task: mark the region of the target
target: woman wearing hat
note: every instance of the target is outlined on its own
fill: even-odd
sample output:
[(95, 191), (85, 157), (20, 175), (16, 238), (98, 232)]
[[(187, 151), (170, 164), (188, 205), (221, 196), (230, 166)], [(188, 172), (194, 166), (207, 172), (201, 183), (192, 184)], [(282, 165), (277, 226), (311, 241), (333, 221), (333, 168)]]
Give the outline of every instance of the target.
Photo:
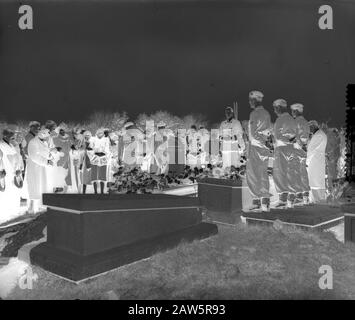
[(7, 221), (16, 217), (21, 214), (20, 206), (21, 204), (21, 189), (23, 185), (22, 179), (23, 161), (19, 150), (15, 145), (15, 131), (8, 128), (3, 130), (2, 137), (0, 144), (0, 205), (1, 203), (0, 212), (0, 223)]

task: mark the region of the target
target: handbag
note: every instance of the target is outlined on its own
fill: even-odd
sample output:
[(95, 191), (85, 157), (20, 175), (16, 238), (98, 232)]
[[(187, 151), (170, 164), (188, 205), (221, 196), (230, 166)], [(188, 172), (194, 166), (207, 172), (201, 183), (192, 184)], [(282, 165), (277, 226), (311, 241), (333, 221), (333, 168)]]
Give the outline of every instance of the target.
[(14, 179), (14, 183), (17, 188), (21, 189), (23, 186), (23, 179), (21, 175), (15, 175)]

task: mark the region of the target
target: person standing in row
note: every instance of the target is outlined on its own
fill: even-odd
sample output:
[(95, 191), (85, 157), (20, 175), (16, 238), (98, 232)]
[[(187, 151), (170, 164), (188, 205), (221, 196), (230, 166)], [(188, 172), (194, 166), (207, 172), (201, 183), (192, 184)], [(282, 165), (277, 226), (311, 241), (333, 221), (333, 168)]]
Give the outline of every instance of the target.
[(91, 170), (92, 164), (91, 166), (89, 155), (90, 151), (92, 151), (92, 135), (90, 131), (85, 131), (83, 135), (84, 139), (82, 147), (82, 151), (80, 159), (79, 167), (80, 171), (80, 179), (82, 186), (82, 193), (86, 195), (87, 185), (92, 185), (92, 177)]
[(313, 203), (321, 202), (326, 200), (326, 196), (325, 173), (326, 173), (325, 166), (326, 166), (325, 153), (327, 142), (327, 136), (323, 130), (320, 127), (317, 121), (313, 120), (309, 122), (310, 127), (311, 137), (310, 141), (308, 145), (307, 155), (307, 159), (306, 161), (308, 168), (309, 185), (311, 189), (310, 202)]
[(271, 132), (271, 120), (269, 112), (262, 106), (262, 103), (264, 95), (259, 91), (251, 91), (249, 94), (249, 102), (250, 106), (253, 110), (250, 115), (248, 130), (249, 129), (248, 138), (249, 136), (248, 156), (246, 168), (246, 178), (247, 184), (251, 192), (253, 199), (253, 203), (250, 210), (255, 211), (261, 210), (266, 212), (270, 210), (270, 199), (271, 195), (269, 191), (269, 187), (268, 164), (271, 154), (267, 144), (268, 138)]
[(27, 173), (25, 176), (27, 183), (29, 194), (30, 206), (29, 213), (35, 213), (41, 209), (42, 201), (42, 194), (48, 192), (53, 192), (48, 188), (49, 183), (48, 182), (51, 177), (48, 177), (48, 172), (47, 168), (53, 166), (53, 157), (51, 153), (49, 148), (48, 141), (50, 137), (49, 129), (44, 128), (39, 131), (38, 135), (29, 142), (28, 148), (28, 152)]
[(186, 164), (192, 168), (199, 167), (199, 160), (198, 162), (199, 154), (199, 139), (197, 130), (196, 125), (191, 125), (190, 129), (187, 131), (186, 136), (186, 144), (187, 148), (186, 155)]
[(55, 171), (55, 178), (54, 185), (55, 191), (62, 192), (66, 192), (68, 186), (66, 180), (68, 175), (69, 165), (69, 156), (71, 147), (73, 142), (68, 133), (69, 129), (63, 122), (56, 129), (57, 135), (53, 135), (53, 143), (60, 156), (56, 164)]
[(21, 214), (20, 205), (21, 207), (21, 189), (23, 186), (22, 180), (23, 160), (19, 148), (16, 147), (15, 136), (15, 131), (10, 128), (5, 128), (2, 133), (2, 138), (0, 141), (0, 175), (1, 179), (0, 188), (0, 223), (10, 220)]
[(96, 135), (92, 140), (92, 151), (90, 151), (91, 157), (91, 166), (92, 164), (91, 172), (94, 189), (95, 194), (99, 193), (98, 192), (98, 182), (100, 185), (100, 190), (103, 195), (105, 188), (105, 184), (107, 181), (107, 169), (108, 161), (110, 150), (110, 142), (108, 138), (104, 136), (104, 131), (102, 128), (97, 130)]
[(303, 111), (304, 107), (301, 103), (296, 103), (291, 105), (291, 111), (292, 115), (296, 122), (297, 128), (297, 134), (296, 141), (294, 144), (297, 162), (296, 166), (297, 172), (295, 176), (295, 180), (296, 196), (295, 205), (307, 205), (309, 202), (309, 184), (307, 168), (306, 162), (307, 156), (307, 146), (309, 141), (310, 131), (309, 125), (307, 120), (303, 116)]
[(36, 137), (39, 131), (40, 131), (41, 125), (38, 121), (31, 121), (29, 124), (29, 131), (26, 135), (21, 143), (21, 146), (23, 150), (25, 156), (25, 160), (27, 160), (28, 156), (28, 145), (31, 140), (35, 137)]
[(340, 156), (340, 138), (338, 130), (335, 128), (329, 128), (326, 133), (327, 137), (326, 156), (326, 172), (328, 188), (327, 188), (331, 193), (334, 188), (334, 183), (337, 179), (337, 168), (338, 160)]
[(223, 168), (230, 168), (231, 166), (238, 167), (240, 166), (240, 160), (241, 154), (245, 148), (245, 143), (243, 137), (243, 130), (240, 121), (237, 119), (235, 117), (234, 111), (232, 107), (225, 107), (225, 114), (226, 120), (223, 121), (220, 126), (220, 138), (222, 146), (221, 150), (222, 154), (222, 158)]
[(294, 145), (297, 135), (297, 127), (296, 122), (287, 111), (287, 102), (283, 99), (278, 99), (273, 102), (274, 111), (277, 116), (274, 126), (275, 149), (274, 153), (273, 174), (274, 183), (279, 196), (279, 201), (275, 208), (293, 208), (296, 194), (295, 180), (297, 173), (297, 164), (298, 166)]

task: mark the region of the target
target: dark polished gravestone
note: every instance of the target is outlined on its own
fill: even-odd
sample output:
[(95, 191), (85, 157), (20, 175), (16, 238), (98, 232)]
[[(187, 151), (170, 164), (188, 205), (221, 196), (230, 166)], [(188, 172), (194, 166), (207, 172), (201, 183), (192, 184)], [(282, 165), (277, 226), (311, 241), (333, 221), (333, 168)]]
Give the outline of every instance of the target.
[(159, 194), (92, 195), (70, 194), (43, 194), (43, 202), (48, 208), (47, 241), (32, 249), (30, 255), (31, 263), (38, 265), (48, 271), (75, 282), (80, 281), (150, 256), (160, 251), (174, 247), (182, 241), (189, 241), (205, 238), (218, 233), (217, 225), (202, 222), (202, 216), (200, 206), (197, 198)]
[(244, 187), (241, 180), (234, 180), (215, 178), (205, 177), (197, 180), (198, 184), (198, 198), (200, 199), (200, 203), (207, 211), (209, 219), (217, 223), (235, 224), (239, 222), (242, 211), (242, 195)]
[(339, 207), (334, 207), (324, 204), (325, 205), (317, 204), (313, 205), (298, 207), (291, 209), (271, 209), (270, 212), (243, 212), (243, 219), (245, 219), (246, 223), (250, 225), (254, 224), (261, 225), (271, 225), (276, 221), (286, 225), (297, 227), (303, 229), (322, 230), (330, 228), (343, 222), (344, 216)]
[(347, 242), (355, 242), (355, 203), (348, 203), (350, 204), (345, 204), (341, 206), (341, 209), (344, 214), (344, 240)]

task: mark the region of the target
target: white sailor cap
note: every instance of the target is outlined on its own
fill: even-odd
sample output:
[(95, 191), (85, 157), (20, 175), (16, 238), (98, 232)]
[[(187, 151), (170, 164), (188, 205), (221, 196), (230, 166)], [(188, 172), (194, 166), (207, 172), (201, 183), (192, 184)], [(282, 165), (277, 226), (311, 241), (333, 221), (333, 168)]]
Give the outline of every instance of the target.
[(274, 107), (280, 106), (281, 107), (287, 107), (287, 103), (286, 100), (282, 99), (278, 99), (274, 101), (273, 104)]
[(315, 120), (310, 120), (308, 123), (309, 126), (313, 126), (319, 128), (319, 123)]
[(303, 112), (304, 107), (303, 104), (299, 103), (294, 103), (296, 104), (293, 104), (290, 106), (291, 110), (296, 110), (300, 112)]
[(123, 127), (124, 129), (128, 129), (130, 127), (134, 125), (134, 123), (132, 122), (126, 122)]
[(29, 127), (38, 126), (40, 126), (40, 122), (36, 121), (32, 121), (29, 123)]
[(56, 129), (57, 133), (58, 132), (61, 130), (66, 131), (64, 132), (68, 132), (69, 130), (68, 126), (63, 122), (61, 123), (60, 123)]
[(254, 91), (256, 90), (252, 91), (249, 94), (249, 98), (255, 99), (256, 100), (260, 102), (261, 102), (264, 96), (262, 92), (258, 91)]
[(166, 127), (166, 123), (164, 121), (160, 121), (159, 123), (158, 121), (157, 128), (161, 128)]

